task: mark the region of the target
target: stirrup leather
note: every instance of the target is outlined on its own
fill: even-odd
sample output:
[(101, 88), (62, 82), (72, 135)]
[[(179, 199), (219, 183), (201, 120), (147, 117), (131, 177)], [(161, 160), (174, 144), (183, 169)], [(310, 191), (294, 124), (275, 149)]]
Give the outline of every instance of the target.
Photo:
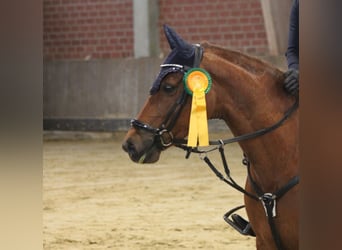
[[(243, 235), (256, 237), (255, 236), (255, 234), (252, 228), (250, 223), (239, 215), (237, 214), (232, 214), (236, 211), (246, 206), (243, 205), (241, 206), (239, 206), (227, 212), (223, 217), (226, 222), (236, 230)], [(231, 219), (229, 218), (231, 215)]]

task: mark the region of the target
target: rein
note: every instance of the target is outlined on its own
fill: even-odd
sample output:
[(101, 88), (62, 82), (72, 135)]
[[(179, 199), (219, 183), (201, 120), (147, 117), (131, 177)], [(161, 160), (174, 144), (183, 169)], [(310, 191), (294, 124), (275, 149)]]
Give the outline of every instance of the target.
[[(291, 115), (298, 107), (299, 105), (298, 97), (294, 104), (285, 112), (283, 117), (274, 124), (268, 127), (260, 129), (256, 131), (249, 133), (237, 136), (229, 139), (223, 140), (213, 141), (209, 141), (210, 146), (211, 145), (215, 145), (228, 144), (251, 139), (261, 136), (274, 130), (281, 126)], [(173, 143), (177, 145), (174, 146), (182, 145), (183, 144), (187, 144), (187, 140), (185, 139), (174, 139)], [(197, 151), (197, 148), (192, 148), (185, 146), (186, 147), (181, 146), (183, 149), (187, 148), (191, 150), (191, 152), (200, 153), (205, 151)]]

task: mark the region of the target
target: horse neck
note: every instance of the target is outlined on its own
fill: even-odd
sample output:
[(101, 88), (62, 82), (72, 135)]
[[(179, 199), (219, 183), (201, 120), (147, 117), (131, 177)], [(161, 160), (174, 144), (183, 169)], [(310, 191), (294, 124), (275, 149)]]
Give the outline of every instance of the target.
[[(207, 69), (213, 78), (212, 98), (208, 101), (214, 100), (215, 104), (211, 103), (210, 106), (214, 107), (209, 114), (209, 118), (216, 118), (223, 119), (229, 127), (235, 136), (252, 132), (272, 125), (282, 118), (285, 111), (290, 107), (293, 100), (287, 96), (282, 89), (282, 82), (283, 80), (281, 72), (259, 61), (235, 52), (229, 55), (233, 58), (229, 60), (215, 53), (210, 54), (210, 49), (207, 54), (203, 59), (203, 67)], [(298, 142), (297, 128), (298, 124), (296, 118), (291, 117), (283, 126), (272, 132), (254, 139), (240, 142), (241, 148), (247, 155), (253, 167), (254, 174), (266, 187), (270, 185), (273, 186), (277, 183), (282, 183), (278, 176), (293, 176), (298, 159), (295, 159), (296, 153)], [(241, 63), (244, 67), (240, 66), (237, 62)], [(272, 179), (272, 183), (268, 182)]]

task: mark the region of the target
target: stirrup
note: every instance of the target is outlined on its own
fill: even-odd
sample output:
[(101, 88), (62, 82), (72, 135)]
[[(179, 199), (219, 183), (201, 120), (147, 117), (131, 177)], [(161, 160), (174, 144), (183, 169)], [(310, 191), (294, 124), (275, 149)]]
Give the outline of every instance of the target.
[[(250, 223), (246, 220), (241, 217), (240, 215), (236, 214), (231, 214), (234, 212), (246, 206), (243, 205), (238, 207), (237, 207), (227, 212), (223, 217), (226, 222), (236, 230), (243, 235), (256, 237), (255, 236), (255, 234), (252, 228)], [(232, 219), (229, 218), (231, 215)]]

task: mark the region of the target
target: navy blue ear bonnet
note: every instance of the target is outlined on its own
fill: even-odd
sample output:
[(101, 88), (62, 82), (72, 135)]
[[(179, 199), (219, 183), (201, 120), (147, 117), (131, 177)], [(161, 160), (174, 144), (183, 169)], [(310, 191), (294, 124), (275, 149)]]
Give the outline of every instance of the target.
[(172, 50), (165, 60), (161, 66), (161, 69), (159, 73), (150, 90), (150, 94), (153, 95), (159, 90), (161, 82), (165, 76), (170, 73), (177, 72), (184, 72), (184, 67), (189, 67), (189, 68), (193, 67), (194, 62), (195, 58), (195, 49), (194, 45), (189, 44), (182, 40), (171, 28), (164, 24), (164, 31), (170, 46)]

